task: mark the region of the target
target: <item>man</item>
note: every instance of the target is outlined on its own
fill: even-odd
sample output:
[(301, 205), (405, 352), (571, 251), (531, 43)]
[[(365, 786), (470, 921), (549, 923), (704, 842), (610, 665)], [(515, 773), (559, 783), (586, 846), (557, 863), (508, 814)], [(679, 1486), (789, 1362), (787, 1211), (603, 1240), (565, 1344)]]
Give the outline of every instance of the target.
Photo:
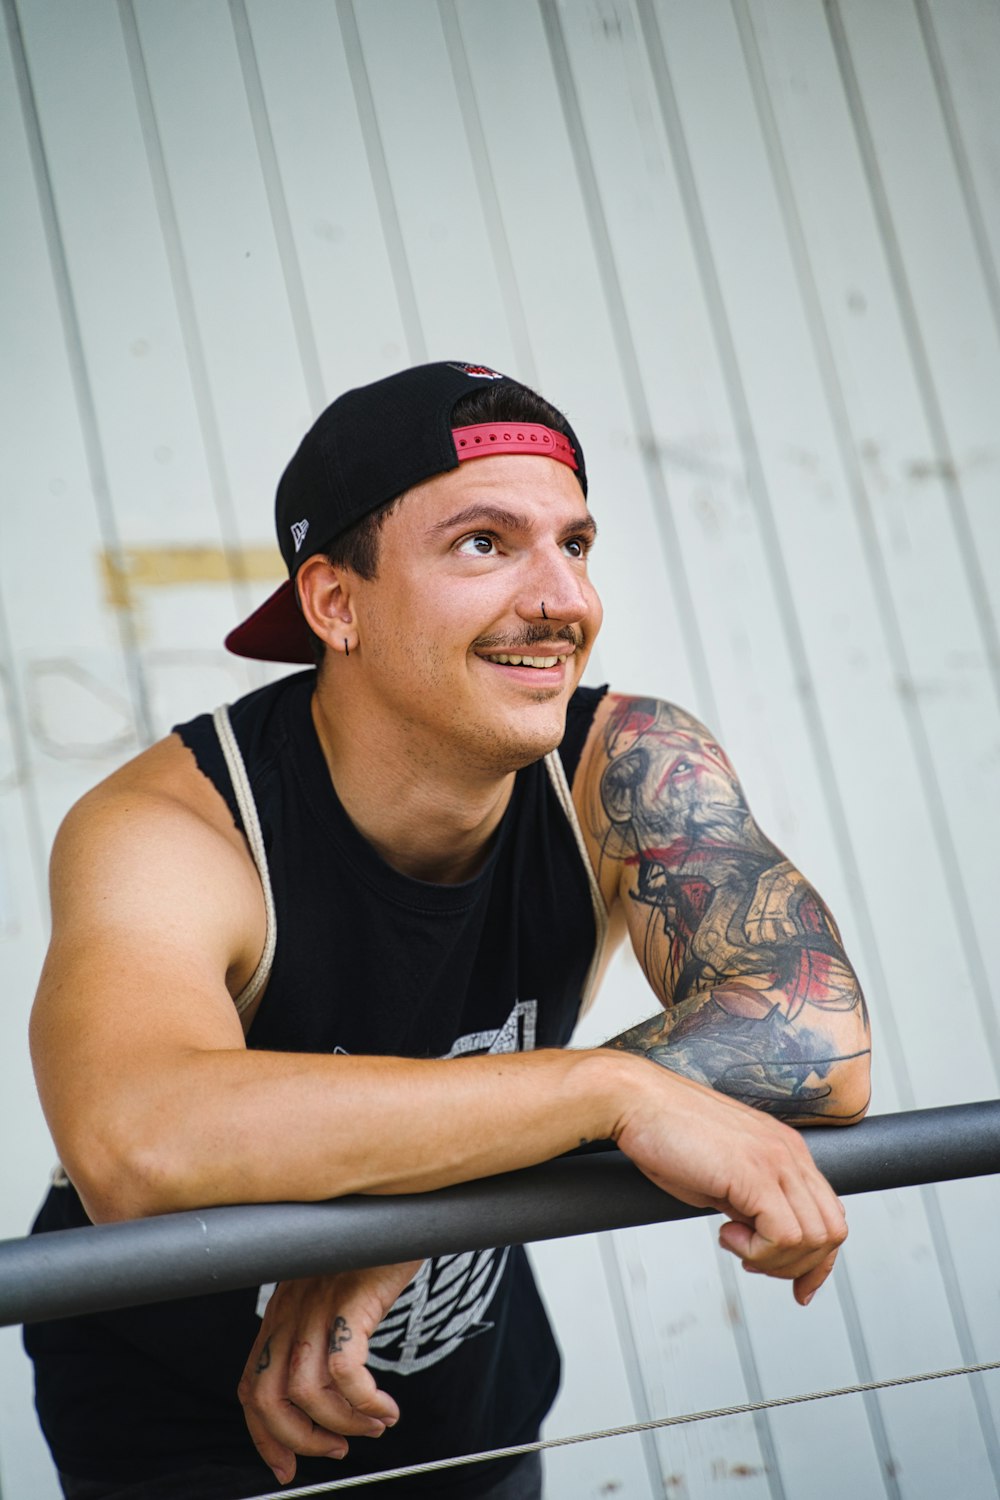
[[(68, 816), (53, 853), (53, 937), (31, 1027), (40, 1092), (69, 1179), (46, 1200), (38, 1230), (214, 1204), (421, 1191), (534, 1163), (593, 1139), (611, 1138), (663, 1189), (728, 1216), (719, 1238), (749, 1269), (788, 1279), (804, 1305), (827, 1277), (846, 1231), (841, 1208), (791, 1124), (853, 1122), (869, 1097), (865, 1006), (831, 918), (814, 892), (755, 826), (727, 757), (697, 720), (667, 704), (578, 688), (602, 615), (586, 563), (594, 535), (581, 445), (564, 417), (531, 391), (485, 367), (443, 362), (403, 372), (340, 397), (308, 433), (279, 484), (276, 525), (291, 579), (228, 640), (242, 654), (320, 665), (178, 729), (89, 794)], [(253, 1291), (29, 1328), (41, 1417), (70, 1497), (250, 1495), (294, 1476), (308, 1483), (532, 1440), (557, 1387), (558, 1359), (522, 1251), (502, 1251), (281, 1285), (259, 1317)], [(626, 927), (663, 1011), (602, 1050), (562, 1051), (612, 940)], [(536, 1461), (455, 1468), (388, 1493), (521, 1498), (541, 1493)]]

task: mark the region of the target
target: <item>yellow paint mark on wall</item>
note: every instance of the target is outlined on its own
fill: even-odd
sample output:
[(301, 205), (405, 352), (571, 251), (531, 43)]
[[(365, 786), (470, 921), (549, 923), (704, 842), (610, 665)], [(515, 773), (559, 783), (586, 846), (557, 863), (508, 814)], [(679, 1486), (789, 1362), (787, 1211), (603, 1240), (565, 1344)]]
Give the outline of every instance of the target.
[(122, 549), (118, 553), (102, 552), (99, 557), (106, 602), (114, 608), (128, 608), (133, 605), (136, 590), (204, 583), (228, 583), (235, 580), (253, 582), (279, 582), (286, 577), (286, 570), (279, 553), (273, 545), (252, 546), (229, 549), (204, 545), (182, 547), (166, 545)]

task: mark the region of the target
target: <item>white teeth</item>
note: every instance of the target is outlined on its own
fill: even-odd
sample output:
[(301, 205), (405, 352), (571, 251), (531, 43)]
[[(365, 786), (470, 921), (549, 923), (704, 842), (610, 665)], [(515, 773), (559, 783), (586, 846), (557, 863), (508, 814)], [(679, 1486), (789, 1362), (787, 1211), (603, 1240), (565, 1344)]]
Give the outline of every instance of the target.
[(517, 666), (526, 666), (541, 669), (551, 668), (564, 663), (568, 658), (564, 655), (552, 657), (538, 657), (504, 654), (492, 654), (485, 659), (498, 664), (507, 664)]

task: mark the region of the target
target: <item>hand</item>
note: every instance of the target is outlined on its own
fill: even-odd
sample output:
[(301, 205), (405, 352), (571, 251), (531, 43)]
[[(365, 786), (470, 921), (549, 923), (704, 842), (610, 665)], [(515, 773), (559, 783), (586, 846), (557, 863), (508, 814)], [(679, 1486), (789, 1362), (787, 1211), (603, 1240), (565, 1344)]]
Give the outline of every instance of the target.
[(635, 1089), (615, 1137), (619, 1146), (651, 1180), (667, 1192), (692, 1205), (715, 1208), (730, 1218), (718, 1234), (721, 1246), (741, 1259), (744, 1269), (791, 1280), (796, 1301), (806, 1306), (832, 1270), (838, 1249), (848, 1235), (843, 1206), (815, 1164), (799, 1133), (777, 1120), (680, 1075), (650, 1070), (643, 1087)]
[(420, 1260), (367, 1270), (279, 1283), (268, 1305), (238, 1387), (247, 1427), (258, 1451), (282, 1485), (295, 1477), (296, 1455), (342, 1458), (348, 1452), (347, 1436), (378, 1437), (400, 1417), (396, 1402), (378, 1387), (366, 1364), (370, 1336), (419, 1268)]

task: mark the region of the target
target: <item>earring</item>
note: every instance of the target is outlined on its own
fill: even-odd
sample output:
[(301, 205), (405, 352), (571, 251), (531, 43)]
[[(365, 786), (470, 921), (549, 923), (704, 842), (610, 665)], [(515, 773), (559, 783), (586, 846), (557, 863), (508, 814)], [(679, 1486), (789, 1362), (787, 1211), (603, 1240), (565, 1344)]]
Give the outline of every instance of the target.
[(348, 638), (343, 638), (345, 649), (345, 656), (349, 657), (349, 649)]

